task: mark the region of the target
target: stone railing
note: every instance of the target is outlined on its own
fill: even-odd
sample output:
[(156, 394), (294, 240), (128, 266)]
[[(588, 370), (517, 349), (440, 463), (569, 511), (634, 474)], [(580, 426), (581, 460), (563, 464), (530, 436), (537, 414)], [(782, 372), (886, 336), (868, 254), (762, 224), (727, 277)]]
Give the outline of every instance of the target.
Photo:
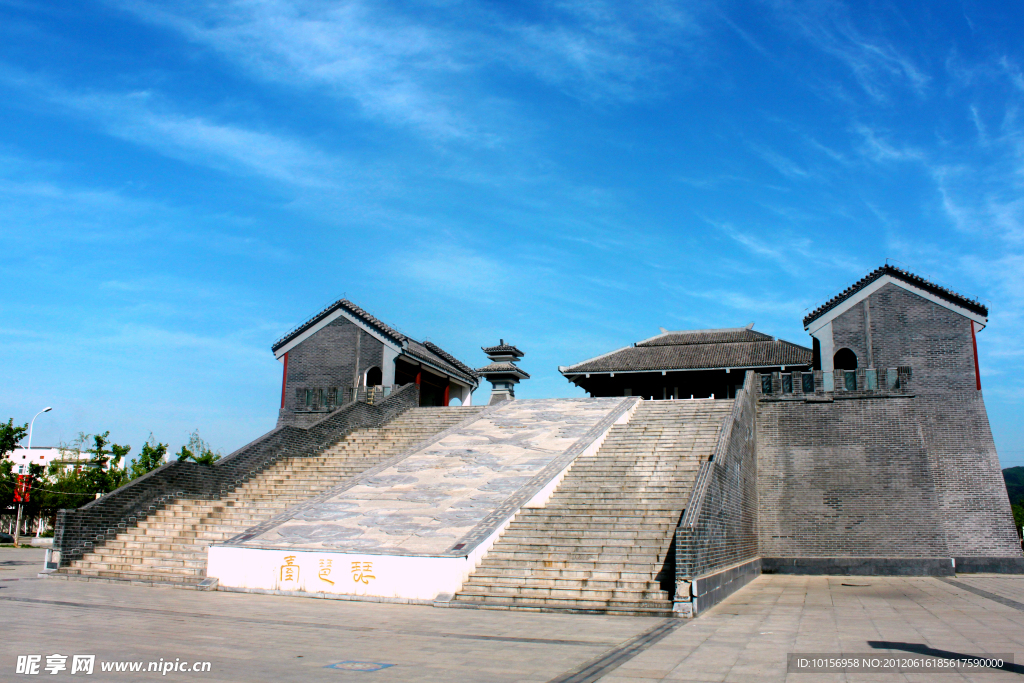
[(850, 397), (888, 395), (905, 396), (910, 394), (912, 373), (909, 365), (893, 368), (863, 368), (855, 370), (836, 370), (832, 372), (813, 371), (761, 374), (757, 377), (756, 390), (759, 399), (832, 398), (843, 395)]
[(355, 429), (381, 426), (419, 403), (419, 385), (410, 384), (397, 389), (387, 398), (373, 405), (363, 402), (353, 402), (340, 407), (310, 427), (283, 426), (275, 429), (210, 466), (187, 462), (170, 462), (76, 510), (62, 510), (57, 513), (53, 551), (50, 558), (51, 568), (65, 566), (72, 560), (144, 518), (170, 501), (179, 498), (218, 499), (285, 457), (316, 456)]

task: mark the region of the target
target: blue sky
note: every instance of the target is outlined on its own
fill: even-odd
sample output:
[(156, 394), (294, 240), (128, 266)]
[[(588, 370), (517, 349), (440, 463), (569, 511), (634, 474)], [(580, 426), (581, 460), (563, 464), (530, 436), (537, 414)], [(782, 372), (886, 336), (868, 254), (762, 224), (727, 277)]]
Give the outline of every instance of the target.
[(194, 427), (225, 454), (274, 426), (282, 371), (268, 347), (280, 335), (343, 294), (413, 337), (430, 339), (474, 366), (486, 363), (479, 347), (503, 337), (525, 349), (523, 397), (577, 395), (556, 368), (670, 329), (747, 325), (804, 344), (804, 313), (888, 260), (990, 305), (990, 325), (979, 337), (985, 395), (1003, 466), (1024, 464), (1024, 194), (1024, 7), (1020, 3), (740, 2), (325, 2), (300, 0), (48, 3), (0, 0), (0, 287), (1, 416), (24, 422), (46, 404), (55, 410), (36, 421), (36, 446), (103, 429), (137, 451), (150, 432), (176, 449)]

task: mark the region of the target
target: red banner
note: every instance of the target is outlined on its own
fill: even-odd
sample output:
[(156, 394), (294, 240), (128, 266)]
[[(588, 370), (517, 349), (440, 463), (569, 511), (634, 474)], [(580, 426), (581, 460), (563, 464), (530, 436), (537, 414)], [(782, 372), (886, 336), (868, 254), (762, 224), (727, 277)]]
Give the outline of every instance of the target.
[(25, 502), (30, 502), (30, 497), (31, 475), (18, 475), (14, 496), (14, 502), (18, 503)]

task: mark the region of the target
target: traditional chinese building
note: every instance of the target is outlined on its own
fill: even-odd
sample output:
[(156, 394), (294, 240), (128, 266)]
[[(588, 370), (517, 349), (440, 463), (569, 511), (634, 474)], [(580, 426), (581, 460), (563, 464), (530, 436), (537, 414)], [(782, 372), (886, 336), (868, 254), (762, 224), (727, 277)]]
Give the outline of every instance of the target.
[(419, 342), (387, 325), (350, 301), (341, 298), (272, 344), (272, 350), (283, 365), (283, 376), (279, 424), (310, 425), (339, 406), (358, 398), (384, 398), (395, 387), (412, 383), (420, 385), (420, 406), (447, 406), (455, 398), (463, 405), (470, 405), (472, 393), (479, 385), (479, 378), (473, 369), (431, 342)]
[(734, 398), (747, 370), (763, 373), (780, 371), (810, 369), (812, 362), (812, 350), (753, 330), (751, 326), (736, 328), (678, 331), (661, 330), (660, 334), (608, 353), (568, 366), (560, 366), (559, 371), (571, 382), (587, 391), (592, 397), (637, 396), (657, 400), (688, 398)]
[[(665, 616), (698, 615), (761, 573), (952, 576), (956, 573), (1024, 573), (1024, 564), (981, 390), (976, 335), (988, 323), (986, 306), (907, 272), (887, 265), (872, 272), (803, 318), (814, 348), (806, 348), (745, 328), (669, 332), (559, 370), (594, 397), (512, 401), (522, 351), (504, 342), (484, 349), (492, 363), (476, 372), (433, 344), (417, 342), (341, 299), (273, 345), (285, 368), (280, 426), (209, 467), (174, 461), (81, 508), (59, 513), (49, 568), (80, 577), (322, 597), (326, 593), (373, 599), (411, 600), (435, 605)], [(466, 405), (481, 373), (495, 385), (488, 407), (436, 409), (456, 396)], [(610, 540), (624, 535), (640, 541), (626, 553)], [(284, 504), (264, 513), (268, 490)], [(558, 564), (559, 591), (551, 591), (551, 563)], [(131, 529), (150, 515), (155, 522)]]

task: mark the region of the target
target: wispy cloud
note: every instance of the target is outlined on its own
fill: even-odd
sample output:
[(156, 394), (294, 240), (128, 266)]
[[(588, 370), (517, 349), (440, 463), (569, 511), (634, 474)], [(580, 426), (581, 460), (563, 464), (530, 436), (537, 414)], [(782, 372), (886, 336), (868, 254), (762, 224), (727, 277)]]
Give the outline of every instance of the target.
[(95, 123), (110, 135), (148, 147), (170, 157), (224, 171), (254, 175), (307, 188), (324, 188), (337, 185), (345, 169), (339, 160), (284, 134), (253, 129), (242, 125), (214, 121), (206, 117), (182, 113), (153, 91), (115, 92), (91, 90), (76, 90), (60, 86), (47, 79), (6, 66), (0, 69), (0, 81), (46, 103), (62, 107)]
[(764, 145), (758, 144), (750, 144), (751, 148), (757, 155), (783, 175), (792, 178), (805, 178), (809, 175), (808, 171), (787, 157)]
[(515, 107), (510, 99), (483, 92), (480, 81), (486, 72), (523, 74), (557, 87), (575, 97), (588, 100), (631, 99), (649, 90), (649, 84), (664, 73), (663, 60), (681, 51), (698, 32), (694, 13), (662, 0), (626, 7), (598, 0), (558, 3), (541, 8), (539, 17), (529, 18), (512, 6), (435, 5), (426, 13), (396, 13), (396, 7), (355, 1), (328, 4), (303, 0), (223, 4), (180, 2), (170, 7), (143, 0), (129, 0), (118, 4), (140, 18), (172, 30), (223, 55), (255, 77), (294, 87), (312, 88), (357, 106), (362, 115), (394, 125), (409, 127), (433, 139), (490, 146), (504, 142), (516, 117), (506, 111)]
[(861, 153), (867, 158), (875, 162), (912, 161), (923, 161), (925, 157), (921, 151), (912, 147), (900, 147), (887, 140), (884, 133), (862, 123), (857, 123), (854, 127), (855, 132), (861, 137)]
[(510, 271), (507, 265), (470, 248), (456, 244), (453, 239), (445, 242), (433, 245), (418, 245), (413, 249), (397, 252), (389, 258), (387, 271), (419, 290), (425, 290), (447, 298), (493, 304), (510, 285)]
[(843, 63), (850, 71), (861, 88), (877, 103), (891, 99), (890, 91), (897, 87), (908, 88), (919, 96), (924, 96), (931, 79), (916, 63), (889, 40), (881, 36), (869, 36), (857, 27), (846, 6), (840, 2), (801, 3), (784, 0), (775, 0), (773, 3), (780, 17), (795, 24), (810, 43)]
[(707, 221), (729, 238), (755, 256), (772, 261), (776, 267), (796, 277), (805, 277), (809, 262), (821, 267), (855, 273), (862, 273), (866, 270), (856, 259), (852, 259), (846, 254), (839, 256), (825, 249), (816, 247), (810, 238), (794, 236), (779, 232), (774, 232), (770, 241), (740, 230), (728, 223)]

